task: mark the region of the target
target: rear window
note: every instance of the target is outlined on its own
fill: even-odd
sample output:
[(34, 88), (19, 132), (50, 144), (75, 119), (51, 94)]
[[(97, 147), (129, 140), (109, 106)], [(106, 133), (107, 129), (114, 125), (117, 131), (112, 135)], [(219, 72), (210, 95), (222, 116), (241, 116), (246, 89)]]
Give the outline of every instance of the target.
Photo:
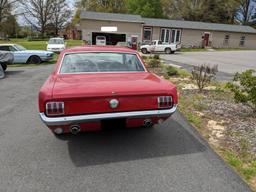
[(96, 39), (99, 40), (105, 40), (107, 38), (103, 36), (97, 36)]
[(52, 38), (54, 39), (50, 39), (48, 43), (49, 44), (64, 44), (64, 40), (62, 39), (56, 39)]
[(136, 54), (122, 53), (105, 53), (103, 52), (99, 53), (93, 52), (95, 53), (76, 53), (66, 54), (63, 59), (61, 66), (60, 73), (72, 73), (95, 72), (135, 72), (144, 71), (144, 68), (142, 64), (138, 58)]

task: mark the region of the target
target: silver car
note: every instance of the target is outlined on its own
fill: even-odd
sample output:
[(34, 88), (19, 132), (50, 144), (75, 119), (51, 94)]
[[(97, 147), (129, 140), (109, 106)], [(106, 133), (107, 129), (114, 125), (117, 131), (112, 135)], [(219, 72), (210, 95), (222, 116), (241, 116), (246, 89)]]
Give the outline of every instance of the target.
[(14, 54), (14, 59), (13, 63), (17, 63), (38, 64), (42, 62), (52, 60), (53, 58), (54, 53), (49, 51), (39, 50), (28, 50), (22, 46), (17, 44), (0, 44), (0, 51), (9, 51)]

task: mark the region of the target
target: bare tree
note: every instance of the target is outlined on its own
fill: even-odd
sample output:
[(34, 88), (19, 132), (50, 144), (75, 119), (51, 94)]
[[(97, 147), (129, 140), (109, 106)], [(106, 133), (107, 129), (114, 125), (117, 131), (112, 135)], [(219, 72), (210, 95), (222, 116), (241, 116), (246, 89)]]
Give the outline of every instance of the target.
[(55, 31), (55, 35), (58, 36), (60, 30), (64, 28), (67, 23), (68, 23), (72, 13), (70, 8), (66, 1), (67, 0), (54, 0), (53, 5), (53, 15), (52, 20), (54, 27)]
[(41, 37), (43, 38), (45, 34), (47, 27), (47, 25), (51, 23), (52, 21), (53, 16), (54, 12), (54, 1), (56, 0), (23, 0), (23, 4), (24, 8), (25, 11), (24, 16), (27, 22), (34, 27), (35, 27), (35, 29), (41, 33)]
[(10, 14), (12, 6), (15, 3), (19, 1), (17, 0), (0, 0), (0, 24), (3, 20), (3, 19), (7, 18)]
[(255, 13), (254, 10), (255, 12), (255, 7), (253, 3), (255, 3), (256, 1), (256, 0), (240, 0), (239, 3), (240, 3), (240, 7), (238, 11), (237, 18), (242, 24), (248, 24), (252, 18)]

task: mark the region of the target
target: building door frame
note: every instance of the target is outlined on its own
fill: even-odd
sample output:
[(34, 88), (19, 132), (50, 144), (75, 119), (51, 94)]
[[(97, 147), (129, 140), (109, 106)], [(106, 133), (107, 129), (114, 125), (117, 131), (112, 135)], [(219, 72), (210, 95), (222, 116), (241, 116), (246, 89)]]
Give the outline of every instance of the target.
[(209, 32), (204, 32), (203, 39), (203, 46), (205, 47), (209, 47), (210, 45), (210, 39), (211, 33)]

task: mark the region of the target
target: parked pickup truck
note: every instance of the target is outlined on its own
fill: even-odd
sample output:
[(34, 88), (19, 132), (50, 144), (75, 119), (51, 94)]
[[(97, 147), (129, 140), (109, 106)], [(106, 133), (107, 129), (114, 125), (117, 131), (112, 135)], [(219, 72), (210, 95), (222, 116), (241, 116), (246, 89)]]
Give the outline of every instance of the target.
[(181, 48), (180, 45), (173, 43), (169, 44), (167, 43), (163, 43), (163, 42), (159, 40), (155, 40), (153, 41), (148, 45), (142, 45), (140, 48), (142, 53), (145, 54), (155, 52), (165, 52), (167, 54), (171, 54), (175, 53), (175, 51), (179, 50)]

